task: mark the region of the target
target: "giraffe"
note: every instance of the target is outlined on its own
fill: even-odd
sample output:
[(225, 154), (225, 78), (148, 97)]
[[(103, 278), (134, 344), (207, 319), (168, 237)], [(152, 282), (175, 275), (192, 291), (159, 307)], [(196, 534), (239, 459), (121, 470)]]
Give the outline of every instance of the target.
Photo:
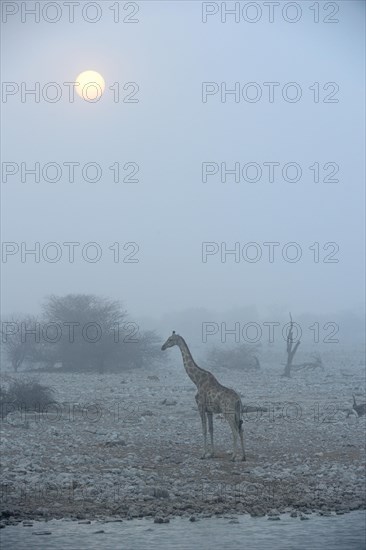
[[(237, 392), (220, 384), (212, 373), (200, 367), (196, 364), (184, 339), (173, 331), (172, 335), (166, 341), (161, 348), (163, 351), (169, 348), (177, 345), (180, 349), (182, 356), (184, 367), (189, 377), (197, 387), (198, 391), (195, 397), (201, 419), (204, 442), (204, 451), (201, 458), (214, 457), (213, 429), (213, 413), (222, 413), (228, 422), (232, 431), (233, 441), (233, 451), (231, 460), (235, 461), (237, 454), (237, 439), (239, 434), (242, 454), (240, 458), (244, 461), (246, 460), (244, 446), (243, 430), (241, 416), (243, 408), (240, 397)], [(207, 429), (206, 414), (210, 434), (211, 452), (208, 451), (207, 442)]]

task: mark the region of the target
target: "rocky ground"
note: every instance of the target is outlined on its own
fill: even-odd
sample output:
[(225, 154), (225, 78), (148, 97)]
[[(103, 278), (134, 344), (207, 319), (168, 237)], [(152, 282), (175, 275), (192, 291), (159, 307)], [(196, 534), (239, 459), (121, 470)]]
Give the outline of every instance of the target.
[(231, 434), (228, 426), (220, 416), (213, 421), (217, 457), (201, 461), (202, 445), (201, 425), (194, 398), (195, 387), (184, 371), (180, 357), (174, 357), (174, 365), (156, 370), (125, 372), (120, 375), (78, 375), (55, 373), (42, 374), (39, 378), (42, 383), (53, 387), (58, 405), (51, 405), (41, 413), (12, 412), (1, 423), (1, 477), (2, 525), (15, 523), (25, 519), (76, 518), (80, 520), (129, 518), (150, 516), (161, 522), (180, 515), (196, 518), (235, 512), (274, 516), (283, 512), (305, 515), (315, 511), (324, 514), (365, 508), (365, 417), (346, 416), (344, 409), (352, 406), (352, 392), (363, 402), (365, 393), (364, 366), (348, 368), (327, 364), (324, 371), (297, 374), (290, 380), (280, 378), (280, 371), (265, 365), (259, 373), (243, 373), (223, 369), (214, 373), (221, 382), (240, 391), (244, 404), (267, 406), (269, 412), (245, 414), (244, 423), (247, 462), (230, 462)]

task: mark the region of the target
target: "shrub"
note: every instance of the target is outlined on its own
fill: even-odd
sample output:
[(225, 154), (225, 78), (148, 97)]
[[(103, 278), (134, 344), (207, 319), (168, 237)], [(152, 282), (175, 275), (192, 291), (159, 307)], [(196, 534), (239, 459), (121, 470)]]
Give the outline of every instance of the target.
[(2, 386), (0, 388), (0, 395), (1, 417), (4, 418), (11, 412), (17, 411), (42, 411), (46, 405), (56, 402), (53, 398), (54, 389), (41, 384), (34, 379), (24, 378), (19, 380), (11, 379), (9, 386), (7, 389)]
[(242, 370), (256, 370), (260, 369), (260, 364), (257, 356), (253, 354), (253, 350), (245, 345), (240, 345), (234, 348), (224, 348), (214, 347), (209, 350), (207, 356), (207, 360), (211, 368), (212, 367), (224, 367)]

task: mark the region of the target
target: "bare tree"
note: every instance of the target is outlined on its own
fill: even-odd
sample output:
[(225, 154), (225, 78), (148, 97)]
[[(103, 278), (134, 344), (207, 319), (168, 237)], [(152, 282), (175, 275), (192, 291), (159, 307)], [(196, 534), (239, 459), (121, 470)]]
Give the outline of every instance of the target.
[(290, 378), (291, 374), (292, 364), (294, 356), (300, 344), (300, 340), (298, 340), (294, 346), (293, 337), (293, 322), (291, 312), (290, 315), (290, 328), (288, 332), (286, 346), (287, 356), (287, 360), (284, 371), (283, 376)]
[(296, 372), (300, 370), (314, 370), (318, 368), (324, 369), (321, 358), (319, 354), (313, 354), (313, 361), (307, 361), (297, 364), (293, 364), (293, 360), (297, 350), (300, 344), (300, 339), (295, 343), (293, 339), (293, 328), (294, 324), (293, 322), (291, 312), (290, 315), (290, 327), (288, 332), (286, 344), (287, 358), (287, 363), (286, 361), (284, 372), (282, 376), (290, 378), (292, 372)]

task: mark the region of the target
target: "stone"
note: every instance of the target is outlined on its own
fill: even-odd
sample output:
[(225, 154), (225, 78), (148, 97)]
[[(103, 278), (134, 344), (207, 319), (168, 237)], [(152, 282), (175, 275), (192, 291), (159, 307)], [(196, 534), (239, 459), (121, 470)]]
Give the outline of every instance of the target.
[(160, 524), (164, 523), (164, 521), (162, 517), (155, 517), (154, 519), (154, 523)]

